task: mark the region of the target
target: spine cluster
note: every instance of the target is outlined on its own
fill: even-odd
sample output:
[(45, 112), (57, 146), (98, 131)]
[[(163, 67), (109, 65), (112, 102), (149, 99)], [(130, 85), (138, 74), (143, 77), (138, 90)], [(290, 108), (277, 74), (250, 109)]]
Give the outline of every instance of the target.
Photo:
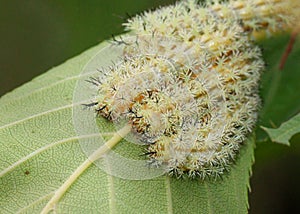
[(260, 50), (254, 45), (248, 35), (262, 31), (272, 33), (283, 29), (288, 30), (294, 21), (286, 9), (291, 7), (291, 1), (271, 0), (267, 1), (257, 0), (252, 1), (244, 0), (235, 1), (231, 0), (225, 3), (218, 1), (209, 1), (204, 4), (200, 4), (193, 0), (179, 2), (174, 5), (147, 12), (128, 21), (125, 25), (130, 32), (128, 36), (117, 42), (125, 44), (122, 61), (104, 72), (97, 79), (93, 79), (93, 83), (97, 86), (98, 94), (95, 103), (95, 108), (98, 114), (118, 124), (124, 120), (131, 125), (133, 133), (141, 143), (148, 145), (147, 154), (151, 164), (166, 167), (166, 172), (180, 176), (184, 174), (194, 177), (218, 176), (223, 173), (234, 159), (239, 149), (246, 137), (253, 129), (257, 119), (257, 113), (260, 103), (258, 92), (260, 74), (264, 67)]
[[(133, 31), (138, 34), (143, 33), (150, 34), (154, 31), (161, 33), (166, 36), (179, 35), (176, 33), (182, 31), (186, 27), (194, 27), (189, 24), (201, 20), (201, 22), (206, 21), (205, 18), (209, 14), (219, 19), (233, 20), (237, 21), (244, 31), (249, 34), (251, 38), (258, 39), (263, 36), (272, 35), (284, 31), (289, 31), (299, 25), (300, 11), (300, 0), (230, 0), (226, 1), (216, 0), (208, 0), (204, 3), (196, 3), (196, 0), (188, 0), (177, 3), (175, 6), (171, 6), (160, 9), (153, 12), (145, 12), (142, 16), (138, 16), (132, 19), (127, 23), (124, 24), (127, 30)], [(183, 19), (186, 19), (185, 23), (183, 23)]]

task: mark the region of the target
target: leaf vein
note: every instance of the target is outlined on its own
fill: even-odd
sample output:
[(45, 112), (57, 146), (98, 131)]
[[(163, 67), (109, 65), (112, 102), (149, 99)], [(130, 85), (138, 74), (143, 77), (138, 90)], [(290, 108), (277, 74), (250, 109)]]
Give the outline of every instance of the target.
[(96, 133), (94, 134), (84, 135), (80, 136), (72, 137), (61, 140), (47, 145), (38, 149), (26, 156), (22, 158), (8, 167), (2, 171), (0, 173), (0, 177), (4, 176), (7, 172), (8, 173), (26, 161), (35, 156), (55, 146), (65, 143), (70, 142), (81, 139), (90, 138), (98, 136), (102, 136), (106, 134), (110, 135), (114, 133), (105, 133), (99, 134), (101, 133)]

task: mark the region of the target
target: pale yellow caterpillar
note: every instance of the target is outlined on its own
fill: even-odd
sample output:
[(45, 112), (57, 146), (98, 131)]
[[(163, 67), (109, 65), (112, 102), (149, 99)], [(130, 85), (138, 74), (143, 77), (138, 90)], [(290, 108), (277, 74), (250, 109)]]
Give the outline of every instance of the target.
[[(245, 32), (250, 33), (253, 39), (258, 39), (264, 36), (275, 34), (281, 32), (285, 32), (293, 30), (297, 26), (299, 26), (300, 10), (300, 0), (232, 0), (227, 1), (213, 0), (208, 0), (203, 3), (196, 3), (199, 1), (191, 0), (178, 2), (175, 6), (171, 6), (152, 12), (145, 12), (142, 16), (138, 16), (132, 19), (127, 23), (124, 24), (128, 30), (133, 31), (138, 34), (143, 33), (151, 33), (155, 31), (159, 32), (167, 36), (174, 34), (173, 30), (182, 29), (179, 25), (189, 27), (190, 20), (198, 20), (205, 21), (204, 17), (208, 13), (220, 19), (233, 20), (239, 21)], [(186, 10), (190, 10), (188, 14), (182, 11)], [(170, 18), (165, 19), (165, 15)], [(186, 14), (186, 17), (181, 16)]]
[(117, 42), (125, 45), (121, 62), (102, 72), (104, 74), (92, 82), (97, 86), (98, 95), (94, 102), (96, 113), (114, 122), (125, 121), (141, 143), (148, 144), (147, 154), (150, 164), (165, 167), (167, 173), (179, 176), (186, 174), (192, 177), (218, 176), (223, 173), (234, 159), (245, 139), (253, 131), (257, 118), (260, 101), (258, 94), (260, 75), (265, 66), (259, 49), (251, 40), (293, 29), (299, 17), (299, 1), (267, 0), (251, 0), (208, 1), (204, 3), (199, 3), (194, 0), (188, 0), (139, 15), (124, 24), (129, 32), (128, 36)]
[[(60, 199), (73, 182), (93, 163), (111, 175), (126, 179), (138, 180), (149, 179), (165, 174), (205, 179), (222, 175), (234, 161), (245, 140), (253, 131), (257, 120), (260, 101), (258, 93), (260, 77), (264, 67), (260, 49), (255, 45), (254, 40), (281, 32), (288, 32), (298, 25), (300, 4), (298, 0), (230, 0), (226, 1), (208, 0), (204, 3), (200, 3), (196, 0), (187, 0), (134, 17), (124, 24), (129, 33), (115, 41), (115, 45), (104, 48), (100, 54), (101, 58), (115, 59), (114, 64), (108, 68), (100, 69), (101, 74), (86, 81), (86, 77), (89, 67), (82, 72), (85, 81), (78, 81), (77, 88), (74, 92), (74, 100), (76, 104), (90, 99), (91, 87), (96, 87), (96, 95), (89, 107), (93, 107), (97, 115), (105, 118), (118, 126), (118, 131), (107, 132), (110, 127), (105, 123), (96, 124), (95, 115), (82, 110), (81, 106), (73, 105), (73, 120), (76, 131), (92, 139), (83, 140), (81, 146), (88, 157), (61, 186), (53, 195), (41, 212), (46, 213), (54, 209)], [(142, 162), (117, 156), (111, 149), (124, 138), (131, 142), (146, 145), (149, 166), (159, 167), (158, 171), (148, 167)], [(99, 133), (98, 125), (103, 125), (105, 132)], [(101, 66), (107, 66), (106, 62), (100, 61)], [(105, 135), (112, 137), (105, 142)], [(87, 63), (93, 68), (94, 61)], [(125, 138), (130, 134), (134, 138)]]

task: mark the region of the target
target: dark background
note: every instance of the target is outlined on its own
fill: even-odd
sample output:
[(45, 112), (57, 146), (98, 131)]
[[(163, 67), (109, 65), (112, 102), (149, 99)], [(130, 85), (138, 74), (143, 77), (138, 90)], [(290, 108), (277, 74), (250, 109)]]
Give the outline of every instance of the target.
[(25, 82), (29, 81), (34, 77), (46, 71), (50, 68), (57, 65), (106, 39), (110, 38), (112, 34), (116, 35), (123, 32), (122, 24), (128, 15), (133, 15), (144, 10), (174, 2), (170, 0), (87, 0), (89, 1), (80, 0), (0, 0), (0, 96)]
[[(124, 31), (121, 24), (128, 15), (133, 15), (144, 10), (174, 2), (174, 0), (128, 0), (124, 1), (118, 0), (90, 0), (86, 1), (74, 0), (46, 0), (6, 1), (0, 0), (0, 96), (10, 91), (38, 75), (93, 46), (104, 40), (110, 38), (112, 34), (116, 35)], [(300, 212), (300, 176), (299, 172), (300, 166), (300, 145), (294, 142), (300, 142), (300, 135), (293, 138), (292, 147), (287, 147), (270, 143), (259, 144), (256, 153), (256, 162), (253, 169), (253, 175), (251, 180), (250, 213), (283, 213)]]

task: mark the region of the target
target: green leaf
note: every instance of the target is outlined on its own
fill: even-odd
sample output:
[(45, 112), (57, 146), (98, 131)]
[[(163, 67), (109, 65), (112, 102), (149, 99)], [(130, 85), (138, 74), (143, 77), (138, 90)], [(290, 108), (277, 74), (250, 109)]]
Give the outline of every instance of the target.
[[(101, 48), (108, 44), (104, 42), (44, 74), (1, 98), (0, 105), (0, 213), (40, 213), (56, 191), (87, 158), (82, 149), (78, 140), (90, 136), (78, 136), (74, 129), (72, 118), (72, 106), (73, 92), (76, 84), (80, 77), (80, 73), (85, 65)], [(149, 180), (137, 181), (120, 179), (109, 175), (93, 164), (74, 182), (55, 206), (57, 213), (247, 213), (248, 206), (247, 197), (254, 150), (254, 139), (250, 138), (242, 148), (237, 160), (229, 172), (224, 175), (219, 181), (204, 181), (172, 178), (164, 176)], [(139, 155), (142, 150), (132, 149), (133, 145), (123, 140), (116, 148), (124, 153)], [(103, 129), (110, 130), (111, 124), (100, 122)], [(109, 58), (103, 58), (103, 61), (109, 61)]]
[[(281, 124), (299, 112), (300, 112), (300, 101), (299, 96), (300, 86), (299, 82), (300, 76), (299, 67), (300, 69), (300, 41), (298, 38), (288, 58), (283, 70), (279, 69), (280, 60), (285, 50), (290, 38), (290, 35), (280, 35), (282, 36), (272, 37), (261, 42), (261, 45), (263, 49), (263, 55), (267, 64), (266, 66), (266, 70), (263, 74), (261, 84), (261, 96), (263, 101), (260, 113), (259, 126), (270, 127), (278, 126)], [(268, 137), (266, 133), (262, 129), (258, 129), (256, 135), (258, 141), (266, 141)]]
[(293, 135), (294, 135), (300, 132), (300, 114), (298, 114), (286, 122), (282, 123), (279, 128), (275, 129), (271, 128), (262, 127), (268, 134), (273, 142), (282, 143), (280, 144), (290, 145), (289, 141)]

